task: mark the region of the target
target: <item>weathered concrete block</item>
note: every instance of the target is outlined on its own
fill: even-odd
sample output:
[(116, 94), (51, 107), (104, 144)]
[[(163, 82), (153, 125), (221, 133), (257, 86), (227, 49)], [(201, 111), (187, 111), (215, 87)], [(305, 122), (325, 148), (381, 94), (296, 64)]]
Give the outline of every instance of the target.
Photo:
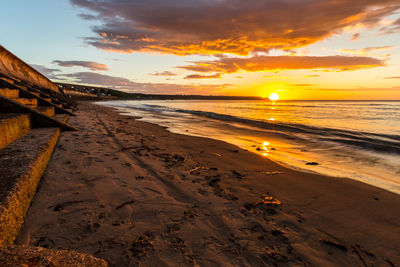
[(23, 222), (23, 219), (29, 207), (39, 181), (47, 165), (58, 139), (60, 132), (60, 128), (43, 128), (39, 129), (34, 129), (30, 132), (10, 145), (0, 151), (0, 247), (13, 244), (16, 237)]
[(38, 247), (14, 246), (0, 248), (0, 266), (44, 266), (59, 267), (63, 266), (98, 267), (105, 267), (109, 265), (103, 260), (89, 255), (67, 250), (55, 250)]
[(43, 114), (44, 114), (51, 117), (54, 116), (55, 112), (55, 111), (54, 107), (50, 106), (40, 106), (42, 107), (37, 107), (36, 110)]
[(32, 108), (36, 108), (38, 106), (38, 102), (37, 99), (33, 98), (14, 98), (13, 100), (24, 105), (26, 105)]
[(0, 95), (11, 98), (18, 98), (19, 96), (19, 90), (15, 89), (1, 88), (0, 89)]
[(31, 122), (29, 114), (18, 114), (11, 113), (7, 114), (0, 114), (0, 150), (6, 146), (22, 136), (30, 131), (31, 127)]

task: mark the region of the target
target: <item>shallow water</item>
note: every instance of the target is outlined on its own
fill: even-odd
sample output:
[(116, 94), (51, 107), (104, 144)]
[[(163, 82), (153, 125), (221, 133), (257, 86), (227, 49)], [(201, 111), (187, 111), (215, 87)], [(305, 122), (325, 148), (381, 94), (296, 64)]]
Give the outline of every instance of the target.
[(123, 114), (142, 117), (141, 120), (158, 124), (166, 127), (173, 132), (212, 138), (225, 141), (262, 155), (289, 167), (314, 172), (340, 177), (347, 177), (365, 182), (400, 194), (400, 101), (281, 101), (274, 103), (267, 101), (215, 101), (193, 100), (174, 100), (166, 101), (154, 100), (152, 101), (120, 101), (100, 102), (100, 104), (117, 107)]

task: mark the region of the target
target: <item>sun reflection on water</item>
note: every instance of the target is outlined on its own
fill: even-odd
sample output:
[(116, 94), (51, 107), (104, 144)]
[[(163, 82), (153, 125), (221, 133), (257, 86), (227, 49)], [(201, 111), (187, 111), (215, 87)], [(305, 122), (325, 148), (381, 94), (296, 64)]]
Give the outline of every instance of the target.
[(269, 145), (270, 147), (270, 142), (266, 141), (262, 143), (261, 150), (263, 150), (263, 151), (262, 155), (264, 156), (268, 156), (269, 151), (270, 153)]

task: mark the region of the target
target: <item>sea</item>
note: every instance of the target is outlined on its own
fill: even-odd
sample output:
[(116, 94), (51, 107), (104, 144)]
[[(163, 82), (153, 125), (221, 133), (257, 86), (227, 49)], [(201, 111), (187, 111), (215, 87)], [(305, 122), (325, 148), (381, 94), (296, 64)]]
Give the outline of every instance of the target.
[(259, 154), (289, 168), (303, 171), (323, 174), (339, 178), (349, 178), (360, 181), (400, 194), (400, 101), (301, 101), (237, 100), (120, 100), (100, 102), (98, 104), (117, 108), (122, 115), (140, 117), (139, 120), (157, 124), (165, 127), (172, 132), (221, 140), (238, 146), (243, 149)]

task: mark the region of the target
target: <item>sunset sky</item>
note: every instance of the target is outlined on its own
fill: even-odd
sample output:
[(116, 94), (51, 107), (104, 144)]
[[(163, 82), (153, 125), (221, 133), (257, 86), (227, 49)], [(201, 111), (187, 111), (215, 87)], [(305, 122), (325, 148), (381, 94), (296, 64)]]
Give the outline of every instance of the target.
[(116, 88), (128, 92), (172, 94), (254, 95), (265, 97), (275, 92), (283, 99), (400, 99), (400, 0), (290, 0), (283, 1), (263, 0), (34, 0), (3, 0), (1, 5), (0, 28), (0, 44), (40, 71), (54, 81), (98, 85)]

